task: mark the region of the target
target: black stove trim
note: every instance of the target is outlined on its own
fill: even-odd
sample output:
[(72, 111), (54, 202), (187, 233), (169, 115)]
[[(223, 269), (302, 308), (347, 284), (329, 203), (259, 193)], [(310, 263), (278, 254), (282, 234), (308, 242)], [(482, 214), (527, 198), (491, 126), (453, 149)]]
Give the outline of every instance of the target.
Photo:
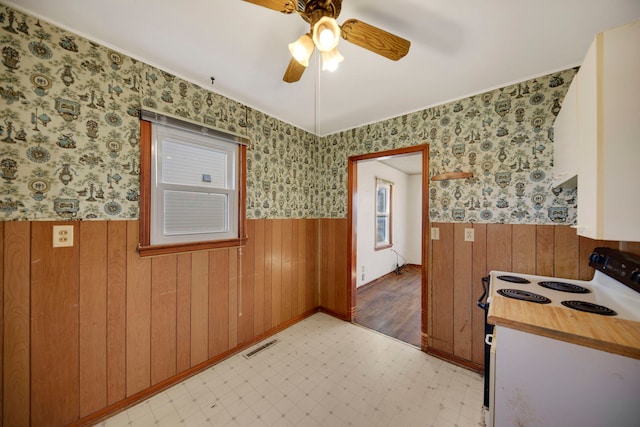
[(640, 256), (635, 255), (610, 248), (604, 247), (599, 247), (594, 249), (589, 258), (589, 265), (630, 288), (640, 293)]

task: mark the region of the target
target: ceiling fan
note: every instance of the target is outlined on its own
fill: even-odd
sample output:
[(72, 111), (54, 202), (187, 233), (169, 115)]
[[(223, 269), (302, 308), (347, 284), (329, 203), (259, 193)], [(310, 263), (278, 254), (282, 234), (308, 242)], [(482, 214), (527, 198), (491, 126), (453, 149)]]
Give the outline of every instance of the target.
[(292, 57), (283, 77), (284, 81), (290, 83), (298, 81), (309, 63), (309, 59), (316, 47), (321, 53), (323, 70), (335, 70), (343, 58), (337, 50), (337, 46), (340, 36), (347, 41), (392, 60), (398, 60), (408, 53), (410, 45), (409, 41), (376, 27), (355, 19), (349, 19), (340, 26), (336, 20), (341, 11), (342, 0), (242, 0), (286, 14), (297, 13), (310, 24), (310, 31), (288, 46)]

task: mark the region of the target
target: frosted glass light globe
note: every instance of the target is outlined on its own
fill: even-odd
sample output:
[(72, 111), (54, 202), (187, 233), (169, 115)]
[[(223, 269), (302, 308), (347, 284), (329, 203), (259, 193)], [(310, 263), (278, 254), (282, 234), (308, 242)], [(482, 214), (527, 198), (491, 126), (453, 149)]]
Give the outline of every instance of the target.
[(331, 46), (333, 45), (335, 40), (333, 32), (330, 29), (326, 28), (321, 31), (321, 32), (319, 36), (320, 45), (324, 47), (326, 51), (326, 47)]
[(325, 16), (324, 16), (315, 23), (313, 27), (313, 41), (318, 49), (323, 52), (328, 52), (334, 49), (338, 44), (340, 33), (340, 28), (335, 19)]

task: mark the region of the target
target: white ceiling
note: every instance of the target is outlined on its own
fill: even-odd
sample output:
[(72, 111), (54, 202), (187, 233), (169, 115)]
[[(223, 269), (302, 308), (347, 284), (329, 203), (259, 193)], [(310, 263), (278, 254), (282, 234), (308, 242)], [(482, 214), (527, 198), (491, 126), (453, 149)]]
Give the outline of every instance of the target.
[(404, 173), (410, 175), (417, 175), (422, 173), (422, 154), (411, 154), (409, 155), (397, 155), (386, 158), (382, 158), (374, 159), (386, 165)]
[[(298, 15), (286, 15), (239, 0), (16, 0), (5, 3), (46, 20), (313, 133), (322, 136), (437, 105), (580, 64), (595, 33), (640, 18), (640, 0), (344, 0), (338, 23), (354, 17), (412, 41), (409, 54), (396, 63), (342, 40), (339, 48), (345, 59), (336, 73), (318, 72), (317, 51), (300, 82), (289, 84), (281, 81), (290, 57), (286, 46), (308, 30), (308, 24)], [(212, 86), (210, 76), (216, 77)]]

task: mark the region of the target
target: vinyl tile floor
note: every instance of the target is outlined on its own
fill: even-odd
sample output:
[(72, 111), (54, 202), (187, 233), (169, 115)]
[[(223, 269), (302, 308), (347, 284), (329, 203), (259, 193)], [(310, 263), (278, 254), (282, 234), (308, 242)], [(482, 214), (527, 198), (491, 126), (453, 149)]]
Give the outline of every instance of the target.
[[(151, 426), (255, 426), (326, 426), (461, 427), (484, 426), (484, 413), (482, 407), (482, 376), (430, 356), (407, 344), (357, 325), (341, 321), (325, 314), (318, 313), (243, 351), (129, 409), (97, 424), (106, 427)], [(275, 339), (279, 341), (246, 359), (246, 354)]]

